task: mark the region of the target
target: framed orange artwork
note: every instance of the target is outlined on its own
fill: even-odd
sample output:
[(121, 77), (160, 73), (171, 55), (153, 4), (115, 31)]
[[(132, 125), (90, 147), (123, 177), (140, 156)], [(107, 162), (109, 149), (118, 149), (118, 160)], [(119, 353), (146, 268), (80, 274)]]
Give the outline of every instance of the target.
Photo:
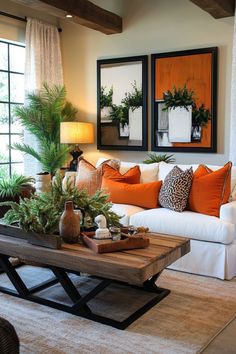
[(185, 152), (217, 152), (216, 130), (217, 128), (216, 112), (217, 84), (217, 47), (206, 48), (157, 54), (152, 54), (151, 59), (152, 65), (151, 69), (152, 97), (152, 151), (158, 151)]

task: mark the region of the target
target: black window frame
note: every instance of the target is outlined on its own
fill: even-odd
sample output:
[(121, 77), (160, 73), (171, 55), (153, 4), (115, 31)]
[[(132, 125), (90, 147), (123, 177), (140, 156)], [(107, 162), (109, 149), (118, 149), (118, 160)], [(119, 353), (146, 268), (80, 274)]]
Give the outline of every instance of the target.
[(7, 134), (6, 132), (0, 133), (0, 139), (1, 141), (1, 136), (8, 136), (9, 139), (8, 160), (7, 162), (2, 162), (0, 159), (0, 167), (3, 166), (8, 166), (8, 174), (11, 178), (12, 174), (12, 165), (23, 164), (25, 160), (19, 161), (12, 161), (12, 149), (10, 148), (12, 140), (12, 136), (22, 136), (22, 133), (13, 133), (11, 130), (12, 114), (11, 109), (16, 105), (24, 105), (24, 103), (20, 102), (12, 102), (11, 99), (11, 82), (10, 78), (11, 74), (14, 74), (25, 75), (25, 72), (19, 72), (10, 70), (10, 48), (11, 46), (15, 46), (25, 48), (25, 45), (23, 44), (12, 42), (7, 40), (1, 39), (0, 42), (1, 43), (7, 44), (7, 55), (8, 61), (7, 66), (7, 70), (1, 69), (0, 70), (1, 73), (6, 73), (8, 76), (8, 100), (6, 101), (0, 100), (0, 104), (7, 104), (8, 106), (8, 129), (9, 127)]

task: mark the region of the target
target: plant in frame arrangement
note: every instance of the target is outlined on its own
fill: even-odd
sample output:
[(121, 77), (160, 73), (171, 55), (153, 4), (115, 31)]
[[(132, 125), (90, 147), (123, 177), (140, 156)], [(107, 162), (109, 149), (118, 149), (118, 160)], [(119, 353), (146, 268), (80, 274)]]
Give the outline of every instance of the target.
[(110, 88), (106, 94), (106, 87), (102, 86), (100, 92), (100, 108), (103, 109), (105, 107), (111, 107), (112, 105), (113, 91), (113, 87)]
[(129, 109), (129, 108), (133, 111), (138, 108), (142, 106), (143, 102), (142, 90), (137, 87), (137, 84), (135, 80), (134, 83), (132, 85), (133, 91), (131, 92), (127, 92), (126, 91), (125, 96), (121, 101), (121, 103)]
[(194, 91), (190, 89), (187, 88), (186, 83), (183, 88), (179, 88), (173, 87), (173, 91), (168, 90), (167, 92), (163, 93), (163, 98), (165, 106), (162, 111), (166, 111), (169, 109), (174, 109), (177, 107), (183, 107), (188, 111), (190, 105), (191, 107), (194, 103)]

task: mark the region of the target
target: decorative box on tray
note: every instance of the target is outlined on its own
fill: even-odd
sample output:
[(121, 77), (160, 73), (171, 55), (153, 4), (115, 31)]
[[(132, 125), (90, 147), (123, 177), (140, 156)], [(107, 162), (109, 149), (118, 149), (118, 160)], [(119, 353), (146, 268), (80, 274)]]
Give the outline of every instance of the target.
[(121, 239), (116, 241), (111, 240), (113, 239), (108, 239), (100, 240), (93, 238), (95, 234), (94, 232), (84, 233), (80, 233), (84, 243), (96, 253), (107, 253), (117, 251), (133, 249), (138, 248), (145, 248), (149, 246), (149, 239), (142, 233), (135, 234), (135, 236), (129, 236), (128, 234), (122, 233)]

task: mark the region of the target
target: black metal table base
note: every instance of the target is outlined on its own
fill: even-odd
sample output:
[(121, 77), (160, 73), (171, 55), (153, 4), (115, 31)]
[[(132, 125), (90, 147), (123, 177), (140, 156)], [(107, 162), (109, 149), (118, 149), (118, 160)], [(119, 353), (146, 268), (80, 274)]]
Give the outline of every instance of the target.
[[(132, 323), (165, 297), (170, 293), (170, 290), (157, 287), (155, 282), (160, 274), (157, 274), (145, 282), (142, 287), (135, 286), (107, 279), (99, 278), (101, 282), (85, 295), (82, 296), (68, 275), (69, 270), (57, 267), (47, 266), (54, 273), (54, 277), (35, 286), (28, 288), (16, 270), (9, 261), (9, 257), (0, 253), (0, 267), (4, 270), (16, 290), (0, 286), (0, 291), (7, 294), (60, 310), (104, 324), (112, 326), (118, 329), (125, 329)], [(154, 294), (151, 299), (122, 321), (120, 321), (93, 313), (90, 308), (88, 302), (93, 299), (107, 287), (112, 283), (117, 283), (127, 287), (131, 287), (137, 289), (137, 291), (148, 292)], [(71, 301), (72, 305), (63, 304), (59, 302), (41, 297), (37, 293), (48, 288), (58, 283), (60, 284)], [(80, 273), (76, 272), (76, 275), (80, 277)]]

